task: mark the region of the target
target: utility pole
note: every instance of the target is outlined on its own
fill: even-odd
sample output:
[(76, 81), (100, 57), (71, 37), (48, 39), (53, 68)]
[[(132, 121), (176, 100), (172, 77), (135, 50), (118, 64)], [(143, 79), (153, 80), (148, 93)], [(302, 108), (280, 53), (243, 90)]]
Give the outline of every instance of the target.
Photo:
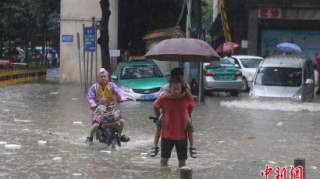
[(191, 22), (191, 17), (192, 11), (191, 13), (192, 7), (192, 0), (185, 0), (187, 1), (186, 6), (187, 4), (187, 11), (186, 26), (186, 36), (188, 39), (191, 35), (190, 36)]
[[(186, 27), (186, 38), (190, 38), (191, 34), (190, 36), (191, 22), (191, 16), (192, 4), (192, 0), (186, 0), (187, 10)], [(190, 83), (190, 64), (189, 62), (185, 62), (184, 65), (184, 78), (187, 83)]]

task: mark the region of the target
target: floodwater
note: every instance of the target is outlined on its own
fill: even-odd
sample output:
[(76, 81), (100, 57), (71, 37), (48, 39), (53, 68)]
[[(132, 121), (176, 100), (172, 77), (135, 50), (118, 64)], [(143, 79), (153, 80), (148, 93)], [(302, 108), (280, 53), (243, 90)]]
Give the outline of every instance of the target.
[[(89, 112), (83, 91), (79, 86), (69, 85), (61, 85), (56, 82), (58, 73), (57, 69), (51, 69), (48, 74), (48, 82), (25, 84), (0, 88), (0, 178), (47, 178), (67, 179), (72, 178), (112, 179), (131, 178), (174, 179), (179, 178), (178, 161), (174, 152), (167, 168), (161, 168), (159, 155), (154, 158), (148, 157), (147, 153), (152, 144), (154, 125), (147, 117), (153, 114), (151, 103), (130, 101), (121, 103), (120, 108), (123, 116), (126, 120), (124, 133), (131, 137), (131, 141), (114, 150), (97, 142), (90, 146), (84, 143), (90, 127)], [(308, 179), (320, 179), (320, 103), (318, 99), (311, 103), (297, 103), (281, 101), (266, 101), (250, 100), (247, 94), (241, 94), (240, 98), (221, 95), (207, 96), (205, 104), (197, 104), (193, 117), (195, 142), (199, 155), (197, 159), (188, 158), (187, 165), (193, 170), (193, 178), (213, 179), (251, 179), (264, 178), (259, 174), (268, 164), (275, 172), (276, 167), (287, 167), (289, 179), (289, 168), (295, 158), (303, 158), (306, 162), (306, 175)], [(268, 178), (274, 178), (275, 173)]]

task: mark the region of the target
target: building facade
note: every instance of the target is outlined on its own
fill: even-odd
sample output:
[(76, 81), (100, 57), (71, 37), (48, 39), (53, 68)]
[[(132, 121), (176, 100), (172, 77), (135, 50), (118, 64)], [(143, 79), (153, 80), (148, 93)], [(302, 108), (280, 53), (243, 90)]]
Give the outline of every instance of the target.
[[(320, 0), (225, 0), (227, 14), (233, 42), (234, 41), (242, 45), (234, 52), (240, 54), (247, 54), (265, 56), (271, 54), (276, 44), (285, 41), (296, 43), (301, 46), (308, 56), (313, 60), (316, 53), (320, 53), (320, 49), (317, 45), (320, 41)], [(101, 13), (99, 0), (61, 0), (61, 10), (60, 65), (60, 82), (80, 82), (79, 57), (80, 56), (80, 64), (83, 65), (83, 25), (88, 26), (92, 25), (92, 16), (99, 20), (101, 19)], [(122, 5), (122, 11), (119, 10), (119, 0), (109, 0), (111, 13), (109, 24), (109, 33), (110, 39), (109, 43), (110, 49), (118, 49), (119, 29), (118, 20), (119, 16), (118, 12), (126, 14), (129, 7)], [(121, 48), (129, 48), (131, 43), (124, 39)], [(129, 32), (127, 27), (122, 29), (122, 33), (127, 33), (120, 36), (122, 40)], [(100, 47), (97, 45), (98, 66), (100, 66)], [(123, 18), (121, 24), (127, 24), (131, 17)], [(80, 51), (77, 45), (77, 33), (79, 33), (80, 41)], [(142, 37), (135, 36), (132, 38), (138, 38), (142, 40)], [(66, 41), (63, 37), (68, 37)]]
[(257, 54), (262, 56), (266, 56), (270, 55), (277, 44), (281, 42), (292, 42), (297, 44), (302, 47), (307, 56), (311, 59), (314, 59), (314, 55), (320, 52), (320, 29), (320, 1), (316, 0), (247, 0), (246, 2), (248, 13), (247, 27), (248, 53), (251, 54)]
[[(93, 16), (98, 22), (101, 18), (101, 11), (99, 1), (101, 0), (61, 0), (61, 8), (60, 31), (60, 82), (65, 83), (80, 83), (80, 70), (83, 77), (84, 56), (89, 56), (83, 53), (84, 46), (83, 43), (83, 26), (92, 26), (92, 20)], [(110, 7), (111, 13), (109, 21), (109, 34), (110, 38), (109, 43), (109, 49), (117, 49), (118, 45), (118, 0), (110, 0)], [(101, 66), (100, 48), (97, 44), (97, 53), (93, 53), (92, 62), (93, 69), (93, 73), (95, 73), (96, 61), (97, 58), (97, 67)], [(89, 66), (89, 75), (91, 72)], [(79, 65), (80, 60), (81, 71)], [(90, 53), (89, 57), (90, 59), (91, 55)], [(99, 31), (98, 34), (99, 37)]]

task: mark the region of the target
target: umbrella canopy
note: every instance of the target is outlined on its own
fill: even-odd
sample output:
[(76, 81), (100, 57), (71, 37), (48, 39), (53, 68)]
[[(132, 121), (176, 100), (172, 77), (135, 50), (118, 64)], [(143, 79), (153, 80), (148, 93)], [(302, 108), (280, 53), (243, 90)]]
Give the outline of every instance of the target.
[(209, 44), (202, 40), (190, 38), (173, 38), (171, 39), (163, 40), (151, 48), (145, 55), (146, 58), (159, 60), (162, 61), (171, 61), (190, 62), (211, 61), (219, 59), (219, 55), (217, 53)]
[(302, 51), (301, 46), (300, 48), (297, 44), (286, 42), (281, 42), (283, 43), (279, 43), (276, 47), (276, 51), (278, 52), (291, 53), (302, 53)]
[(218, 53), (229, 52), (239, 47), (239, 44), (238, 44), (234, 42), (227, 42), (220, 44), (216, 49), (216, 50)]

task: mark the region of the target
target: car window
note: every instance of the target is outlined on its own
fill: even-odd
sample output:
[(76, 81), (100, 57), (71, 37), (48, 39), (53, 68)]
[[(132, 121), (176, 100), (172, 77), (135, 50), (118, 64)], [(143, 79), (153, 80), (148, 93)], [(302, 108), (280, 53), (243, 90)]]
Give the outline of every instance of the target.
[(272, 86), (285, 86), (296, 87), (301, 86), (302, 78), (302, 73), (301, 68), (288, 68), (268, 67), (263, 67), (258, 69), (256, 78), (255, 83), (255, 84), (259, 85)]
[[(238, 60), (239, 59), (232, 58), (230, 59), (233, 60), (234, 64), (237, 64), (240, 68), (240, 64)], [(232, 61), (231, 60), (231, 62), (232, 62)]]
[(242, 64), (244, 68), (257, 68), (261, 61), (262, 61), (261, 59), (253, 58), (242, 58), (244, 59), (240, 59)]
[(220, 64), (224, 64), (231, 65), (232, 64), (229, 60), (222, 58), (220, 60)]
[(137, 79), (150, 78), (159, 77), (163, 77), (162, 73), (156, 65), (134, 65), (132, 66), (124, 66), (121, 70), (120, 75), (120, 79)]

